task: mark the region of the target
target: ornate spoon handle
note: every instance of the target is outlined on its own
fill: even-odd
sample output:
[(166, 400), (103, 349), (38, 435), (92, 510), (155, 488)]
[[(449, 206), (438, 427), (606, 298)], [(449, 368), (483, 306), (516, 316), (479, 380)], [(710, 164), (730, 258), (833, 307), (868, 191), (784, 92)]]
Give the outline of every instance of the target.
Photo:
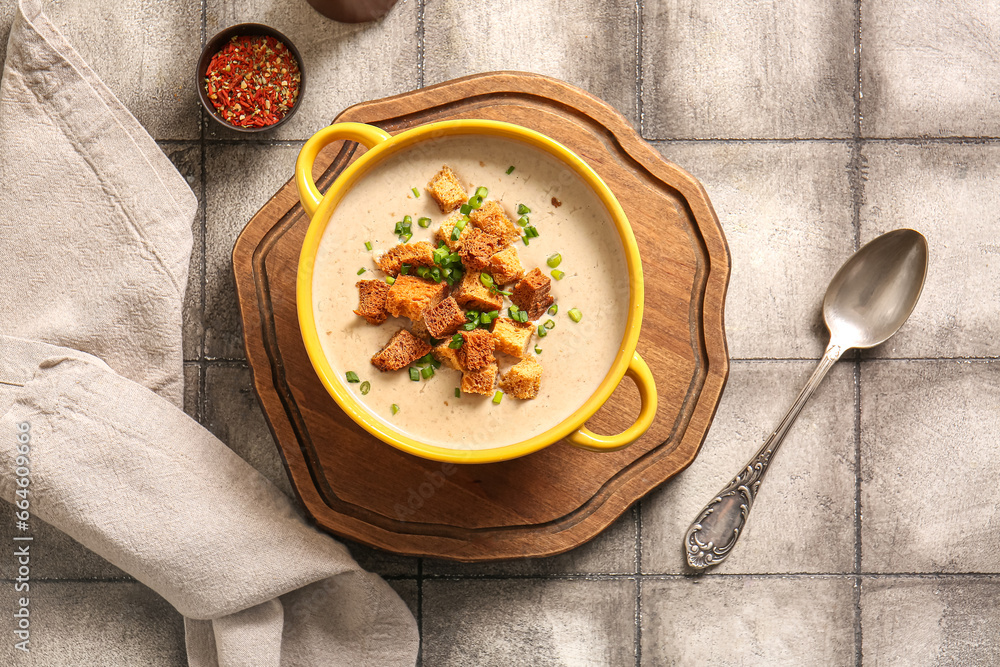
[(817, 367), (785, 416), (757, 453), (699, 514), (686, 533), (684, 544), (688, 564), (695, 569), (703, 569), (721, 562), (726, 559), (744, 530), (749, 513), (771, 459), (804, 406), (830, 369), (846, 349), (831, 341)]

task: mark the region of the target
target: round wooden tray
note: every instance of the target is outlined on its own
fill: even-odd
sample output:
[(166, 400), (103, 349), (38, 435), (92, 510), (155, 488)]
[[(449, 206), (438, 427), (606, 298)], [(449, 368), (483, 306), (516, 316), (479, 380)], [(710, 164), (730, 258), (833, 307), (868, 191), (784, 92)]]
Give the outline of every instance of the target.
[[(582, 451), (563, 441), (527, 457), (490, 465), (446, 465), (409, 456), (371, 437), (343, 413), (321, 385), (306, 356), (296, 316), (295, 286), (298, 255), (309, 221), (298, 202), (294, 184), (289, 180), (250, 221), (235, 244), (233, 262), (247, 354), (257, 393), (299, 498), (318, 526), (340, 536), (397, 553), (469, 561), (552, 555), (574, 548), (594, 537), (640, 498), (691, 463), (705, 437), (729, 373), (722, 311), (731, 265), (725, 238), (705, 191), (694, 177), (660, 157), (609, 105), (564, 82), (534, 74), (502, 72), (467, 77), (347, 109), (335, 120), (373, 123), (394, 134), (418, 124), (454, 118), (481, 118), (507, 121), (538, 130), (572, 149), (594, 168), (620, 200), (638, 240), (645, 275), (645, 314), (638, 349), (654, 373), (660, 401), (655, 424), (644, 437), (625, 450), (605, 454)], [(638, 411), (638, 392), (627, 379), (587, 426), (598, 432), (613, 433), (631, 424)], [(313, 174), (322, 190), (364, 149), (351, 142), (337, 142), (320, 154)]]

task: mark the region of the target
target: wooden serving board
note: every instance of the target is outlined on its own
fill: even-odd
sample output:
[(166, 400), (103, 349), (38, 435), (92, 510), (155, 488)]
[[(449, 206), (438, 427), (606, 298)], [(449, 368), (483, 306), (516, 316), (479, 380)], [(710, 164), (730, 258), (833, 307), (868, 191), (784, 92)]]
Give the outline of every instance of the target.
[[(308, 223), (291, 180), (250, 220), (235, 244), (233, 262), (248, 360), (253, 370), (255, 388), (300, 500), (319, 527), (356, 541), (398, 553), (470, 561), (553, 555), (591, 540), (636, 501), (692, 462), (710, 425), (729, 372), (722, 311), (731, 266), (726, 241), (706, 193), (694, 177), (666, 161), (637, 134), (623, 117), (602, 101), (564, 82), (534, 74), (500, 72), (472, 76), (346, 109), (336, 120), (372, 123), (393, 134), (422, 123), (459, 118), (499, 119), (538, 130), (572, 149), (597, 171), (621, 202), (637, 237), (645, 276), (645, 314), (638, 349), (653, 371), (660, 400), (655, 423), (645, 436), (624, 451), (590, 453), (560, 442), (532, 455), (507, 462), (483, 465), (444, 464), (407, 455), (370, 436), (345, 415), (323, 388), (307, 358), (297, 322), (295, 288), (298, 256)], [(628, 379), (588, 424), (595, 432), (614, 433), (631, 424), (638, 412), (638, 391)], [(338, 141), (319, 155), (314, 174), (322, 191), (365, 148)]]

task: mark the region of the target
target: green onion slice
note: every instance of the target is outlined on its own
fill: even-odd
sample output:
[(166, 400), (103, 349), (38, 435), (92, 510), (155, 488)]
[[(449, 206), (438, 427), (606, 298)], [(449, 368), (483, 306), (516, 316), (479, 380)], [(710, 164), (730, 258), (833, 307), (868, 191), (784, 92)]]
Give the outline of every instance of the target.
[(571, 308), (568, 312), (570, 319), (577, 323), (581, 321), (582, 317), (581, 311), (575, 308)]
[(537, 329), (537, 334), (539, 337), (543, 337), (547, 336), (548, 332), (548, 331), (544, 326), (540, 325), (539, 325)]
[(371, 386), (369, 381), (364, 381), (360, 386), (360, 392), (362, 395), (366, 395), (369, 393)]
[(488, 196), (488, 189), (484, 186), (479, 186), (475, 192), (475, 196), (484, 199)]
[(555, 253), (547, 258), (547, 265), (551, 268), (555, 268), (559, 266), (562, 260), (560, 253)]
[(565, 276), (565, 274), (562, 270), (555, 269), (551, 271), (552, 277), (556, 280), (562, 280)]
[(480, 281), (483, 286), (487, 288), (490, 288), (494, 286), (494, 281), (491, 275), (482, 271), (480, 274)]
[(463, 324), (461, 328), (465, 331), (471, 331), (478, 327), (478, 321), (470, 321)]
[(371, 251), (373, 248), (373, 247), (370, 241), (366, 241), (365, 243), (365, 247), (367, 251)]
[(510, 165), (506, 171), (506, 174), (509, 175), (514, 171), (515, 167)]
[(517, 215), (523, 215), (527, 214), (531, 212), (530, 208), (523, 204), (518, 204), (517, 209)]
[(522, 227), (526, 227), (529, 223), (529, 217), (527, 216), (522, 216), (517, 220), (517, 224)]
[(367, 270), (363, 267), (357, 271), (357, 275), (362, 275)]
[(420, 194), (417, 188), (416, 187), (412, 187), (411, 190), (415, 197), (419, 198), (420, 196)]
[(352, 383), (356, 383), (360, 382), (359, 376), (353, 371), (349, 371), (345, 373), (347, 382)]
[(394, 284), (396, 280), (393, 276), (388, 276), (385, 278), (385, 282), (390, 286)]
[(542, 350), (537, 344), (535, 347), (534, 345), (534, 350), (536, 354), (541, 354)]
[(403, 275), (408, 275), (411, 268), (411, 265), (404, 263), (402, 265), (401, 263), (400, 274)]
[(460, 388), (456, 387), (455, 390), (455, 396), (456, 398), (460, 398), (461, 396), (461, 392)]
[(400, 409), (400, 407), (396, 404), (392, 404), (391, 407), (391, 412), (393, 415), (397, 414)]
[(425, 379), (429, 379), (434, 375), (435, 371), (434, 367), (431, 365), (424, 367), (420, 372), (421, 376)]
[(481, 197), (475, 196), (469, 199), (468, 205), (474, 210), (478, 210), (482, 207), (483, 203), (483, 198)]
[(420, 377), (420, 371), (415, 367), (410, 366), (409, 371), (409, 376), (411, 381), (419, 381)]
[(460, 208), (460, 212), (464, 215), (468, 215), (473, 209), (472, 205), (467, 203), (468, 204), (463, 204)]
[(495, 394), (492, 400), (493, 403), (497, 405), (501, 403), (503, 396), (503, 392), (498, 390)]
[(419, 227), (424, 228), (428, 228), (432, 222), (430, 218), (426, 217), (421, 217), (417, 220)]
[(401, 243), (406, 243), (412, 238), (412, 234), (410, 233), (404, 233), (398, 237)]
[(548, 313), (551, 315), (556, 315), (558, 311), (558, 304), (554, 304), (548, 309)]
[(553, 329), (556, 325), (555, 321), (551, 319), (547, 319), (543, 324), (544, 328), (547, 329)]

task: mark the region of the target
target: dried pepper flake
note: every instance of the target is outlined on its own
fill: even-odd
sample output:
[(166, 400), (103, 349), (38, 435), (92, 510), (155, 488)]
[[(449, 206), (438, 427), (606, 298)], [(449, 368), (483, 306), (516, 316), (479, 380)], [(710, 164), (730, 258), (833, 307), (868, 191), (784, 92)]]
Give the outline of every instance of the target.
[(205, 79), (208, 96), (222, 119), (234, 125), (249, 128), (270, 126), (284, 118), (297, 101), (301, 79), (298, 63), (285, 44), (270, 36), (235, 36), (210, 60)]

